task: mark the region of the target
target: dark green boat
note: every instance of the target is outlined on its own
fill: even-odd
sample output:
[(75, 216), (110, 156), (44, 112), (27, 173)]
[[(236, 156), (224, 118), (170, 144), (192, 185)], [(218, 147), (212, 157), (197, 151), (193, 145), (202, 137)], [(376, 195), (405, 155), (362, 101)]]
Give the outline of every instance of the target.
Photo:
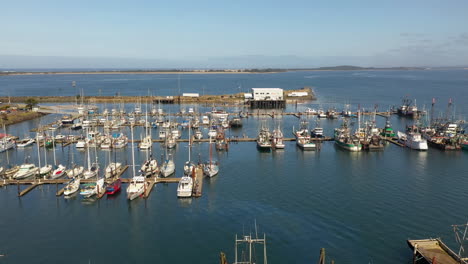
[(393, 129), (392, 129), (390, 121), (387, 118), (386, 124), (380, 135), (384, 137), (388, 137), (392, 138), (396, 136), (396, 134), (395, 134)]

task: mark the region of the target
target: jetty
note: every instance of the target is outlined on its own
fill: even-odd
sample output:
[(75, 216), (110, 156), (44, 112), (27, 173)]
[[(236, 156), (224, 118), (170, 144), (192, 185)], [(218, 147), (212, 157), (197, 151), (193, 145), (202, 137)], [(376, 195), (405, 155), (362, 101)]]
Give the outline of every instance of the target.
[(462, 258), (454, 252), (443, 243), (439, 237), (435, 239), (409, 240), (407, 240), (408, 245), (413, 251), (413, 264), (420, 263), (423, 259), (427, 263), (436, 264), (434, 263), (447, 264), (468, 264), (468, 263), (466, 258)]

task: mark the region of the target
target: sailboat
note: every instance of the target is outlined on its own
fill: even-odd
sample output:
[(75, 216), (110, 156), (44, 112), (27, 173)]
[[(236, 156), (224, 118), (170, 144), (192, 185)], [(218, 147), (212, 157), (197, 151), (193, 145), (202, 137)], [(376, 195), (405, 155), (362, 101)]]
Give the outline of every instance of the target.
[[(48, 165), (47, 162), (47, 151), (44, 145), (44, 157), (45, 164), (42, 168), (41, 163), (40, 146), (39, 137), (39, 133), (36, 133), (36, 137), (38, 156), (38, 165), (39, 169), (38, 173), (40, 177), (48, 177), (52, 170), (52, 165)], [(44, 140), (44, 144), (45, 144), (45, 138)]]
[[(109, 151), (109, 165), (106, 167), (105, 172), (105, 178), (114, 178), (120, 172), (122, 168), (122, 164), (119, 162), (113, 161), (115, 162), (111, 162), (111, 158), (110, 153)], [(116, 153), (115, 151), (114, 153)]]
[(139, 149), (144, 150), (148, 150), (152, 148), (152, 143), (151, 129), (146, 126), (147, 120), (147, 113), (146, 111), (145, 118), (145, 136), (141, 141), (139, 145)]
[[(138, 176), (136, 175), (135, 168), (134, 146), (132, 142), (132, 153), (133, 173), (133, 177), (128, 187), (127, 188), (127, 197), (129, 200), (133, 200), (143, 194), (146, 188), (146, 186), (145, 177), (140, 175)], [(133, 126), (129, 126), (131, 127), (131, 137), (133, 143)]]
[(50, 177), (52, 179), (56, 179), (61, 177), (65, 175), (66, 169), (62, 164), (57, 165), (56, 155), (55, 150), (55, 139), (53, 131), (52, 134), (52, 140), (54, 161), (55, 169), (52, 173)]
[(188, 160), (184, 165), (184, 174), (186, 175), (190, 175), (194, 167), (195, 166), (191, 160), (191, 135), (190, 133), (191, 129), (189, 129), (189, 141), (188, 146), (189, 150), (188, 151)]
[(80, 178), (76, 177), (76, 178), (71, 179), (68, 183), (64, 189), (64, 195), (67, 196), (68, 196), (78, 191), (80, 187)]
[(83, 173), (84, 171), (84, 167), (82, 166), (77, 166), (74, 162), (74, 154), (71, 150), (72, 160), (71, 164), (70, 169), (66, 170), (66, 173), (69, 178), (76, 178), (80, 177)]
[(209, 151), (210, 159), (208, 163), (204, 165), (204, 174), (209, 177), (213, 177), (217, 175), (219, 171), (219, 167), (217, 163), (212, 161), (212, 144), (211, 139), (210, 137), (209, 146)]
[[(88, 166), (87, 170), (84, 171), (83, 175), (84, 179), (89, 179), (97, 175), (99, 168), (97, 162), (91, 165), (89, 144), (87, 144), (87, 162)], [(97, 159), (97, 152), (96, 154), (96, 161)]]

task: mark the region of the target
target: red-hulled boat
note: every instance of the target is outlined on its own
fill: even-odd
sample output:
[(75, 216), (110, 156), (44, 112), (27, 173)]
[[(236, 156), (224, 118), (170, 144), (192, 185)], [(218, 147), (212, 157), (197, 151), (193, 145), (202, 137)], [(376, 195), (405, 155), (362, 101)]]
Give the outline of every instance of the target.
[(121, 179), (118, 179), (110, 183), (106, 186), (106, 194), (108, 195), (112, 195), (120, 191), (121, 187)]

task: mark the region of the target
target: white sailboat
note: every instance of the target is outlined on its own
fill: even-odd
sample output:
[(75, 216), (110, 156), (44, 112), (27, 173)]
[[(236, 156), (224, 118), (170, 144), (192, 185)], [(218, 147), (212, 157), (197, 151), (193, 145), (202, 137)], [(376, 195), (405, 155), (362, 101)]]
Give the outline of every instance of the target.
[(84, 171), (83, 174), (84, 179), (89, 179), (93, 177), (97, 176), (99, 168), (97, 161), (97, 152), (96, 155), (96, 163), (92, 164), (91, 165), (90, 154), (89, 143), (87, 146), (87, 160), (88, 166), (87, 170)]
[(68, 183), (64, 189), (64, 195), (67, 196), (68, 196), (78, 191), (80, 187), (80, 181), (82, 181), (78, 178), (73, 178), (72, 180), (68, 182)]
[[(188, 154), (188, 160), (184, 165), (184, 174), (187, 175), (191, 175), (192, 171), (195, 166), (191, 160), (191, 132), (190, 134), (191, 129), (189, 129), (189, 138), (188, 149), (189, 147)], [(189, 124), (190, 126), (190, 121)]]
[(211, 139), (210, 137), (209, 147), (209, 151), (210, 159), (208, 163), (204, 165), (204, 174), (209, 177), (213, 177), (217, 175), (219, 171), (219, 167), (217, 163), (212, 161), (212, 144)]
[[(129, 200), (133, 200), (143, 194), (146, 188), (146, 186), (145, 177), (140, 175), (141, 176), (137, 176), (135, 170), (135, 164), (134, 149), (134, 145), (132, 142), (132, 153), (133, 173), (133, 177), (128, 187), (127, 188), (127, 197)], [(133, 143), (133, 126), (131, 126), (131, 137)]]
[(52, 138), (53, 152), (54, 162), (54, 166), (56, 166), (50, 177), (52, 179), (56, 179), (61, 177), (65, 175), (66, 169), (62, 164), (57, 165), (57, 162), (55, 150), (55, 140), (54, 133), (52, 133)]

